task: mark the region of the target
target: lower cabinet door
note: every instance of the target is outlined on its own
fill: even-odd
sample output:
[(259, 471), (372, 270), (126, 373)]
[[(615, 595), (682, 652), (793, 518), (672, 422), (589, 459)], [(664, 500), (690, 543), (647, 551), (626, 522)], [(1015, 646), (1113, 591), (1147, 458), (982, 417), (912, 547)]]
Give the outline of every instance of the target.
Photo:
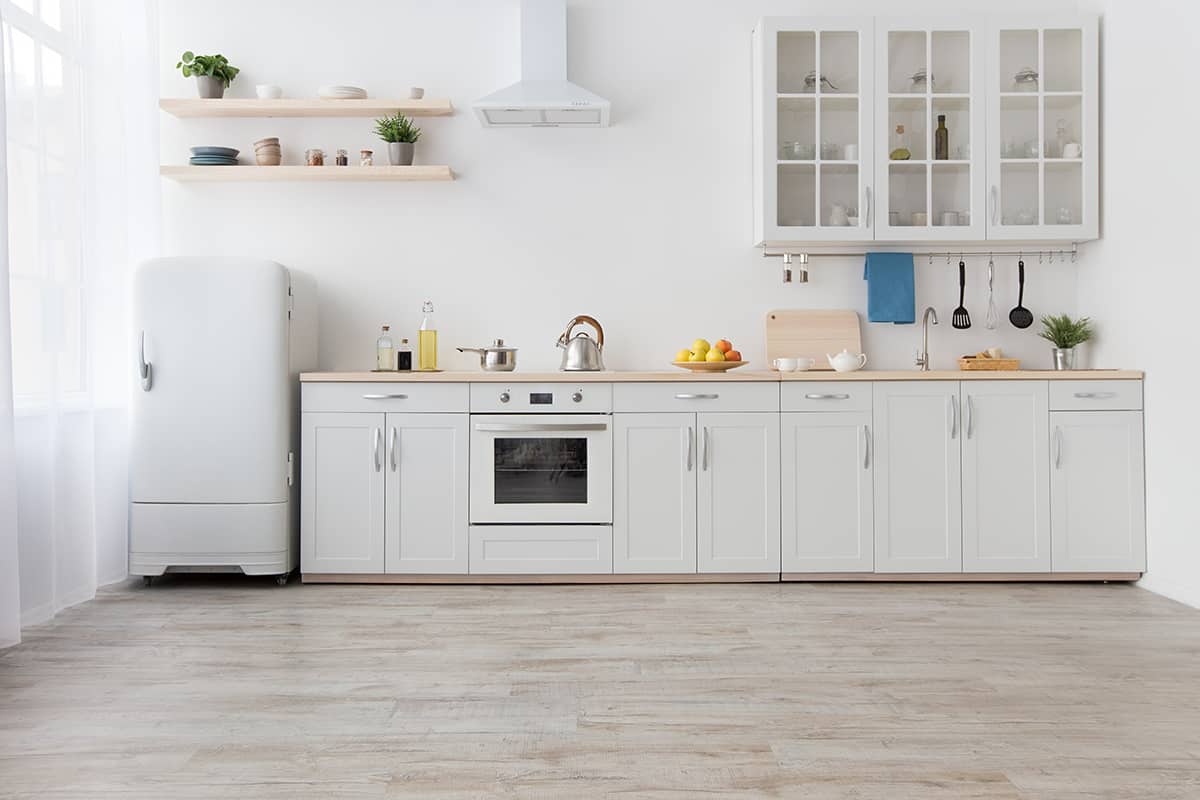
[(1143, 414), (1139, 411), (1083, 411), (1079, 412), (1053, 412), (1050, 416), (1052, 547), (1052, 569), (1057, 572), (1144, 572), (1146, 567)]
[(390, 573), (465, 574), (468, 570), (468, 533), (469, 417), (465, 414), (394, 414), (387, 414), (385, 541), (386, 545), (385, 569)]
[(878, 382), (874, 388), (875, 571), (883, 573), (949, 573), (962, 571), (962, 526), (960, 440), (962, 428), (958, 382), (914, 381), (910, 382)]
[(697, 415), (698, 437), (697, 563), (699, 573), (779, 573), (780, 566), (780, 415), (776, 413), (702, 413)]
[(301, 510), (301, 570), (306, 573), (380, 573), (384, 571), (384, 437), (385, 415), (373, 413), (303, 413), (302, 420)]
[(789, 412), (782, 416), (781, 460), (782, 478), (782, 554), (781, 567), (783, 572), (872, 572), (874, 567), (873, 484), (871, 461), (871, 412)]
[(619, 574), (642, 573), (695, 573), (697, 568), (696, 551), (696, 415), (691, 413), (614, 414), (613, 572)]
[(1048, 412), (1048, 383), (1041, 381), (988, 381), (962, 382), (963, 410), (962, 468), (963, 568), (965, 572), (1050, 572), (1051, 560)]

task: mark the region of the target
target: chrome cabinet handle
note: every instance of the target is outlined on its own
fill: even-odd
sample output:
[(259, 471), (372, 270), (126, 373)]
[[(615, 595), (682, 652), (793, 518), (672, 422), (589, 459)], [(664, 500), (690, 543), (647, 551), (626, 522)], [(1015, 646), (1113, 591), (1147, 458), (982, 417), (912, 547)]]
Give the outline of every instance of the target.
[(1061, 469), (1063, 444), (1062, 431), (1061, 425), (1055, 428), (1055, 455), (1054, 460), (1056, 469)]
[(382, 467), (380, 448), (382, 437), (382, 431), (377, 427), (374, 431), (373, 442), (373, 458), (375, 469), (377, 472), (381, 471)]
[(363, 394), (363, 399), (377, 400), (384, 399), (407, 399), (407, 394)]
[(475, 431), (485, 432), (582, 432), (607, 430), (607, 423), (564, 423), (560, 424), (552, 423), (476, 423)]
[(153, 371), (152, 364), (146, 361), (145, 356), (145, 333), (143, 329), (140, 334), (139, 357), (139, 374), (142, 391), (149, 392), (153, 384)]
[(1074, 393), (1074, 398), (1085, 399), (1109, 399), (1117, 397), (1117, 393), (1115, 392), (1103, 391), (1105, 392), (1078, 392)]
[(719, 395), (715, 393), (710, 394), (702, 393), (678, 393), (674, 395), (675, 399), (686, 400), (699, 400), (718, 399)]
[(869, 229), (871, 225), (872, 205), (872, 189), (870, 185), (864, 186), (865, 204), (864, 224)]
[(689, 473), (693, 470), (693, 464), (694, 456), (693, 452), (694, 448), (694, 430), (690, 425), (687, 430), (686, 439), (686, 468)]
[(973, 432), (973, 399), (971, 395), (967, 395), (966, 402), (966, 438), (972, 438)]
[(397, 471), (398, 466), (397, 437), (397, 428), (393, 426), (390, 433), (390, 465), (393, 472)]
[(709, 460), (709, 430), (706, 425), (703, 429), (703, 435), (701, 457), (701, 464), (702, 470), (707, 471)]
[(845, 393), (831, 393), (827, 394), (815, 393), (809, 393), (804, 395), (805, 399), (814, 400), (844, 400), (849, 399), (850, 395)]
[(999, 212), (998, 191), (997, 185), (992, 184), (989, 199), (991, 206), (991, 216), (992, 224), (995, 225), (999, 223), (998, 212)]
[(871, 446), (871, 441), (869, 425), (864, 424), (862, 427), (862, 433), (864, 453), (863, 469), (869, 469), (871, 456), (870, 450)]
[(950, 415), (950, 438), (953, 439), (957, 438), (958, 432), (958, 405), (954, 396), (948, 396)]

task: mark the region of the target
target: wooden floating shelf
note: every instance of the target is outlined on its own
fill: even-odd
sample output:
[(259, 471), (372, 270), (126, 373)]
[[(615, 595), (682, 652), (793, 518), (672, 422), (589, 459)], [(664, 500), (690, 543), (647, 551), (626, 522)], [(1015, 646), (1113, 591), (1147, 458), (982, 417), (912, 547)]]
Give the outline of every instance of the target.
[(206, 166), (179, 165), (165, 165), (160, 167), (160, 174), (164, 177), (183, 182), (276, 182), (281, 181), (352, 182), (377, 181), (454, 181), (454, 173), (449, 166), (439, 165), (390, 166), (384, 165), (367, 167), (355, 166), (331, 166), (313, 167), (301, 165), (262, 166), (254, 165)]
[(160, 99), (160, 109), (180, 118), (295, 117), (376, 117), (401, 112), (408, 116), (445, 116), (453, 114), (454, 110), (450, 100), (433, 98), (413, 99), (364, 99), (282, 98), (278, 99), (232, 98), (207, 99), (197, 98)]

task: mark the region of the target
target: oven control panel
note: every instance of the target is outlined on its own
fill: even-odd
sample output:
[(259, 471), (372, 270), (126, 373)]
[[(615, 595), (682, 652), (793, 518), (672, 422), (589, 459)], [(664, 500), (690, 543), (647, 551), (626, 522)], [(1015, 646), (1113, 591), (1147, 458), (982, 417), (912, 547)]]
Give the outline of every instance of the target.
[(612, 409), (612, 384), (528, 383), (476, 383), (470, 385), (470, 411), (477, 413), (610, 413)]

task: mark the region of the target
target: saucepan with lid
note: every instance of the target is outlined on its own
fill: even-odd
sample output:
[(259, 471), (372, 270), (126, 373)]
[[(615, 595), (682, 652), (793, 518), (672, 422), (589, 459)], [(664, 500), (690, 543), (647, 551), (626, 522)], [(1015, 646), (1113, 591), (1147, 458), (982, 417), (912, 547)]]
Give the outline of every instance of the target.
[(460, 352), (469, 352), (478, 353), (480, 357), (480, 366), (482, 370), (502, 372), (515, 370), (517, 348), (507, 347), (503, 339), (495, 339), (491, 346), (476, 348), (467, 348), (461, 347), (455, 348)]

